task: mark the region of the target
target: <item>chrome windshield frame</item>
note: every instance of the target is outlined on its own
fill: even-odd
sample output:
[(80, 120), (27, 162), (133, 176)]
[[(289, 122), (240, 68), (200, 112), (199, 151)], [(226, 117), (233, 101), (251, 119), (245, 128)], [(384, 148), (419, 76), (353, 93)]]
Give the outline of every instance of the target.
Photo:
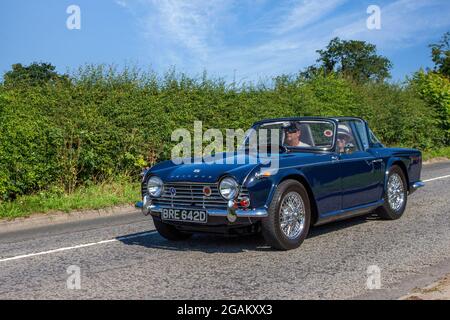
[[(333, 119), (328, 119), (322, 118), (324, 119), (310, 118), (287, 118), (283, 119), (275, 119), (272, 121), (268, 120), (263, 122), (257, 122), (250, 128), (256, 131), (263, 125), (280, 124), (286, 122), (293, 122), (293, 121), (307, 124), (314, 123), (327, 123), (333, 125), (333, 132), (332, 145), (329, 147), (302, 147), (282, 146), (291, 151), (327, 151), (331, 152), (335, 150), (337, 133), (337, 127), (338, 129), (337, 122)], [(244, 147), (247, 143), (250, 136), (251, 132), (245, 136), (243, 143), (240, 145)]]

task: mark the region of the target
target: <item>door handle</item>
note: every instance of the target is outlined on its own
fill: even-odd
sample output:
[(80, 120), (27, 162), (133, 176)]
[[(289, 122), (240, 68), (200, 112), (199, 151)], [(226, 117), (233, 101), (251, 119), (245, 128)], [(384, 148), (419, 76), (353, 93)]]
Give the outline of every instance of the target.
[(336, 161), (340, 159), (339, 158), (337, 155), (332, 155), (331, 158), (332, 161)]
[(371, 161), (373, 162), (371, 163), (379, 163), (383, 162), (383, 159), (376, 159)]

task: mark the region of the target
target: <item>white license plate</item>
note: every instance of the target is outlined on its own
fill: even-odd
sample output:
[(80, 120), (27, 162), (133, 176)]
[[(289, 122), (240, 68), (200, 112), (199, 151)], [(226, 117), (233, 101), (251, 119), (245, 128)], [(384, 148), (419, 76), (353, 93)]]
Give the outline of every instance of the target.
[(163, 208), (161, 214), (161, 220), (180, 221), (196, 223), (207, 223), (207, 212), (204, 210), (181, 209), (170, 208)]

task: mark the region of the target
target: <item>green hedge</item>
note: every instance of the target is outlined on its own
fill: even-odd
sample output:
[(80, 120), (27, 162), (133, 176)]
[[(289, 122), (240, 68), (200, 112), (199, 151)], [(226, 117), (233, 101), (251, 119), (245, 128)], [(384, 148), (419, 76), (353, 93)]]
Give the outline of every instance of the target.
[(77, 186), (92, 182), (97, 182), (122, 174), (136, 174), (144, 166), (169, 157), (173, 144), (170, 139), (173, 130), (179, 128), (192, 129), (194, 120), (202, 120), (204, 128), (248, 128), (254, 121), (266, 118), (286, 116), (339, 115), (360, 116), (368, 120), (372, 128), (385, 144), (430, 149), (441, 147), (446, 144), (435, 108), (429, 106), (412, 87), (388, 84), (375, 84), (359, 85), (335, 76), (323, 77), (307, 80), (284, 76), (275, 79), (274, 84), (253, 86), (245, 85), (226, 85), (223, 81), (210, 79), (205, 76), (196, 79), (170, 73), (161, 79), (152, 74), (142, 74), (125, 71), (121, 73), (107, 72), (101, 67), (89, 67), (82, 70), (69, 81), (36, 86), (0, 87), (0, 194), (2, 199), (12, 199), (18, 195), (33, 193), (41, 189), (58, 188), (71, 192)]

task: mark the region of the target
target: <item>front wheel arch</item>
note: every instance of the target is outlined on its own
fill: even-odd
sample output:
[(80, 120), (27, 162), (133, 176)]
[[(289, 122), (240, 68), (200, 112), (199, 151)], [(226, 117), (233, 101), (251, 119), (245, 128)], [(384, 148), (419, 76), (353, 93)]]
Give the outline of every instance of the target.
[(408, 193), (410, 190), (410, 185), (408, 172), (407, 168), (405, 164), (402, 160), (397, 158), (389, 162), (386, 168), (384, 177), (384, 181), (383, 198), (386, 191), (389, 173), (392, 167), (394, 166), (398, 166), (402, 170), (404, 177), (406, 181), (406, 186)]
[(317, 222), (319, 217), (317, 205), (316, 200), (313, 193), (311, 188), (310, 185), (305, 177), (300, 174), (290, 174), (283, 177), (274, 188), (276, 189), (281, 183), (287, 180), (295, 180), (302, 184), (306, 190), (307, 191), (310, 203), (311, 211), (311, 225), (313, 225)]

